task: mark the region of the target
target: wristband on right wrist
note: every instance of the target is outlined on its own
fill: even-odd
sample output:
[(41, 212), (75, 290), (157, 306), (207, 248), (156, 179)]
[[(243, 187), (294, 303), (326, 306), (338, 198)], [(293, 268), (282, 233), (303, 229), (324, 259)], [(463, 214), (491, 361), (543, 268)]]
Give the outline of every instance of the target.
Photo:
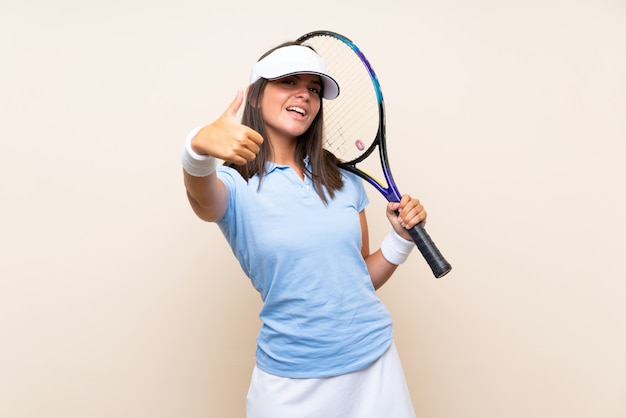
[(218, 162), (217, 158), (207, 155), (201, 155), (194, 152), (191, 146), (192, 140), (201, 128), (196, 128), (187, 136), (181, 157), (182, 165), (186, 172), (195, 177), (205, 177), (215, 172)]

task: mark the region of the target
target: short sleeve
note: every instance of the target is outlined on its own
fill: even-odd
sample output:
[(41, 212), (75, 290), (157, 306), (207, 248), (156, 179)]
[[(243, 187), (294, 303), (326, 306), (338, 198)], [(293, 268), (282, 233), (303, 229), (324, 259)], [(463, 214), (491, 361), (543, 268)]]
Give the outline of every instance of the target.
[(344, 178), (348, 186), (354, 190), (356, 205), (358, 212), (362, 212), (369, 203), (369, 199), (364, 186), (363, 181), (360, 177), (353, 173), (345, 170), (343, 170)]

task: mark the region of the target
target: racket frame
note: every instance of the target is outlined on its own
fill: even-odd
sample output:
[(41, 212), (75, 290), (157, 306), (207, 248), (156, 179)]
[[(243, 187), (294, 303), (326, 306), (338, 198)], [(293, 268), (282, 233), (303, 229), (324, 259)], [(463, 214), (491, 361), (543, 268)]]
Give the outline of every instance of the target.
[[(397, 202), (401, 201), (401, 195), (393, 178), (389, 164), (386, 146), (386, 135), (385, 128), (386, 124), (383, 94), (378, 78), (369, 61), (358, 47), (348, 38), (335, 32), (324, 30), (317, 30), (298, 37), (297, 42), (304, 43), (311, 38), (321, 36), (328, 36), (338, 39), (351, 48), (366, 68), (373, 84), (378, 106), (379, 122), (376, 138), (362, 154), (348, 162), (340, 162), (338, 166), (359, 176), (375, 188), (390, 202)], [(436, 278), (443, 277), (451, 270), (451, 266), (441, 254), (421, 223), (407, 231), (428, 263)], [(356, 166), (370, 156), (377, 146), (378, 149), (382, 171), (387, 187), (378, 180)]]

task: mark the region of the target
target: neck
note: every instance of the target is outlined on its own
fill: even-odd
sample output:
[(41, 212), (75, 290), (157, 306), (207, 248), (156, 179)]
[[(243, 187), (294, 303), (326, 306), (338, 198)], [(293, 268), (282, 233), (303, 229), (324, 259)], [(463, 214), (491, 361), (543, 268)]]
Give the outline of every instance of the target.
[(271, 151), (270, 160), (278, 164), (286, 165), (290, 165), (296, 161), (295, 155), (296, 151), (297, 138), (289, 137), (291, 138), (279, 137), (274, 136), (270, 139), (271, 145)]
[(296, 155), (296, 145), (297, 139), (293, 139), (289, 141), (272, 141), (272, 153), (269, 160), (275, 163), (275, 164), (289, 166), (302, 178), (304, 178), (304, 172), (302, 166), (302, 162), (297, 160)]

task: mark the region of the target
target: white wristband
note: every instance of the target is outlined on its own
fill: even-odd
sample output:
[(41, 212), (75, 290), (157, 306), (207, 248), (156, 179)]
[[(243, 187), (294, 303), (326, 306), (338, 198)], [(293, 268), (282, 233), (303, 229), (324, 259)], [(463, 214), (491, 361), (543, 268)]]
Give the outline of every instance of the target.
[(382, 241), (380, 249), (385, 259), (391, 263), (397, 265), (401, 264), (406, 261), (410, 253), (416, 245), (412, 241), (408, 241), (403, 238), (392, 229)]
[(194, 152), (191, 146), (192, 140), (201, 128), (196, 128), (187, 136), (181, 157), (181, 160), (184, 170), (191, 175), (197, 177), (205, 177), (215, 172), (219, 160), (214, 157), (206, 155), (201, 155)]

